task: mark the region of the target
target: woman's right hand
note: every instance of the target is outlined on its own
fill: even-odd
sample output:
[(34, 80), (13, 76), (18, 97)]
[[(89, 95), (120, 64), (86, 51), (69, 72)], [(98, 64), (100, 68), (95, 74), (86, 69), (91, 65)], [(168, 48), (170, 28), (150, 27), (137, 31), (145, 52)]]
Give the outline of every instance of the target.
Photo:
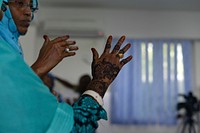
[(62, 61), (62, 59), (66, 57), (73, 56), (77, 53), (74, 52), (78, 50), (78, 47), (74, 45), (77, 43), (75, 41), (71, 41), (69, 40), (69, 36), (62, 36), (52, 40), (51, 41), (47, 35), (45, 35), (42, 37), (46, 40), (45, 41), (41, 49), (38, 57), (36, 61), (31, 67), (39, 77), (42, 77), (52, 70), (58, 63)]

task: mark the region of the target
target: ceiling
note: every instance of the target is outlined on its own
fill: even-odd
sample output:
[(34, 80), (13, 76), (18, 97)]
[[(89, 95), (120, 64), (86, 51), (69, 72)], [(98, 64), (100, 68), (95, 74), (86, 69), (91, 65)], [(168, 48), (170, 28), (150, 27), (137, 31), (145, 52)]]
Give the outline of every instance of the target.
[(126, 9), (145, 10), (168, 10), (195, 11), (200, 11), (200, 0), (39, 0), (41, 5), (41, 6), (52, 7), (70, 7), (89, 8), (104, 8), (108, 9), (112, 8), (113, 9)]

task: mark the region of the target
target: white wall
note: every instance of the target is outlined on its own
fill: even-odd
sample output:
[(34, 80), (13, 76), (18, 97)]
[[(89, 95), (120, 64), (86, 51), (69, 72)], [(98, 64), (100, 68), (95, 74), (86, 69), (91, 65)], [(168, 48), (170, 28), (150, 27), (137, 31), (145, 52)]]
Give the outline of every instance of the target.
[(30, 26), (29, 29), (28, 33), (24, 36), (20, 37), (20, 43), (21, 43), (23, 48), (23, 52), (25, 56), (25, 60), (26, 60), (28, 64), (32, 64), (35, 60), (35, 55), (34, 57), (35, 53), (36, 49), (35, 50), (36, 38), (36, 30), (35, 26)]
[[(189, 39), (193, 39), (195, 44), (194, 53), (194, 67), (195, 89), (200, 89), (200, 63), (199, 59), (200, 55), (200, 42), (196, 40), (200, 39), (200, 12), (180, 12), (164, 11), (160, 12), (156, 11), (146, 11), (124, 10), (112, 10), (90, 9), (56, 9), (54, 8), (50, 9), (39, 7), (41, 9), (37, 15), (37, 19), (36, 23), (45, 20), (49, 21), (56, 19), (59, 26), (59, 21), (80, 20), (93, 20), (98, 22), (98, 27), (105, 33), (106, 37), (111, 34), (115, 36), (127, 35), (127, 37), (136, 38), (155, 38), (153, 39), (162, 38)], [(76, 84), (80, 75), (86, 73), (90, 73), (90, 67), (89, 63), (91, 59), (90, 47), (97, 47), (101, 54), (103, 47), (105, 43), (105, 37), (101, 39), (78, 39), (77, 44), (80, 48), (75, 57), (65, 59), (52, 72)], [(126, 126), (122, 126), (110, 125), (109, 122), (105, 122), (101, 121), (100, 126), (98, 132), (105, 133), (122, 133), (120, 132), (129, 133), (152, 133), (165, 133), (175, 132), (176, 128), (172, 127), (144, 127)], [(30, 49), (25, 49), (29, 52), (25, 52), (25, 56), (30, 64), (35, 59), (38, 52), (43, 43), (42, 36), (37, 35), (35, 36), (36, 25), (30, 29), (36, 41), (28, 41)], [(105, 99), (105, 108), (109, 113), (110, 101), (108, 93)], [(200, 93), (200, 91), (196, 90), (197, 93)], [(27, 44), (23, 44), (24, 47)]]
[(194, 49), (193, 47), (194, 55), (193, 61), (194, 63), (194, 86), (196, 97), (197, 95), (200, 100), (200, 61), (199, 56), (200, 58), (200, 51), (199, 53), (200, 47), (200, 41), (196, 41), (195, 43), (194, 41)]
[[(99, 24), (102, 30), (108, 35), (110, 34), (120, 36), (124, 34), (130, 37), (139, 38), (195, 38), (199, 39), (200, 33), (200, 12), (184, 12), (176, 11), (178, 12), (166, 11), (147, 11), (125, 10), (118, 10), (96, 9), (78, 9), (74, 8), (70, 9), (57, 9), (53, 8), (49, 9), (44, 8), (38, 16), (38, 20), (43, 20), (47, 19), (48, 20), (57, 19), (59, 25), (59, 21), (77, 19), (82, 20), (86, 20), (88, 19), (100, 22)], [(62, 13), (62, 15), (59, 14)]]

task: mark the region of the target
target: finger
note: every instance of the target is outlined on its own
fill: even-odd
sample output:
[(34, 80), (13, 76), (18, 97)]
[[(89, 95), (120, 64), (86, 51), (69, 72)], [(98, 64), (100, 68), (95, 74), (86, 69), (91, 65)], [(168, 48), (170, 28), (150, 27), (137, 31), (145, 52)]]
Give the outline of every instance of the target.
[(132, 60), (132, 55), (131, 55), (126, 58), (120, 61), (121, 67), (122, 67), (131, 60)]
[(93, 56), (93, 62), (97, 62), (96, 61), (99, 57), (99, 55), (95, 48), (90, 49), (92, 50)]
[(112, 36), (109, 36), (106, 43), (104, 50), (103, 54), (104, 53), (109, 53), (110, 51), (112, 39)]
[(45, 45), (47, 45), (50, 41), (49, 37), (46, 35), (43, 36), (43, 37), (45, 41), (44, 44)]
[(77, 43), (74, 41), (63, 41), (61, 42), (56, 42), (57, 44), (63, 47), (65, 47), (71, 45), (75, 45)]
[(66, 52), (65, 54), (64, 52), (64, 57), (67, 57), (76, 55), (76, 53), (74, 52)]
[(114, 48), (112, 52), (110, 53), (113, 54), (114, 54), (118, 52), (121, 46), (125, 39), (125, 36), (122, 36), (117, 43)]
[(76, 43), (76, 41), (67, 41), (67, 45), (75, 45)]
[(121, 49), (118, 53), (120, 53), (124, 54), (131, 46), (130, 42), (129, 44), (128, 44)]
[(57, 37), (56, 39), (52, 40), (52, 43), (55, 43), (65, 41), (70, 38), (69, 37), (68, 35), (65, 36)]
[(79, 46), (72, 46), (68, 47), (70, 52), (71, 51), (72, 51), (80, 49), (77, 47)]

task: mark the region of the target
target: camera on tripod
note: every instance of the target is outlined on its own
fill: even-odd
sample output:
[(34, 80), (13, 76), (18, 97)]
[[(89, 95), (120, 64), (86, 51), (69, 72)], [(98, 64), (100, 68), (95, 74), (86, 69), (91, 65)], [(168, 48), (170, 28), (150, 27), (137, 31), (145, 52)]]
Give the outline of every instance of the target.
[[(181, 109), (185, 109), (185, 116), (190, 118), (194, 115), (193, 114), (200, 111), (200, 103), (197, 99), (193, 94), (192, 92), (189, 92), (188, 95), (180, 94), (178, 95), (184, 97), (185, 101), (186, 102), (181, 102), (177, 104), (177, 111), (180, 111)], [(178, 112), (177, 118), (183, 117), (183, 115), (179, 113)]]
[[(179, 133), (185, 133), (185, 131), (188, 131), (190, 133), (196, 133), (200, 129), (199, 127), (198, 129), (199, 125), (197, 120), (199, 119), (196, 119), (198, 115), (198, 113), (200, 110), (200, 103), (197, 99), (192, 93), (193, 92), (189, 92), (188, 95), (182, 94), (178, 95), (181, 96), (185, 99), (185, 102), (181, 102), (177, 104), (177, 109), (178, 113), (177, 118), (182, 118), (182, 124), (179, 126), (183, 128), (179, 128), (181, 132)], [(186, 112), (182, 115), (180, 112), (181, 109), (184, 109), (185, 111)]]

